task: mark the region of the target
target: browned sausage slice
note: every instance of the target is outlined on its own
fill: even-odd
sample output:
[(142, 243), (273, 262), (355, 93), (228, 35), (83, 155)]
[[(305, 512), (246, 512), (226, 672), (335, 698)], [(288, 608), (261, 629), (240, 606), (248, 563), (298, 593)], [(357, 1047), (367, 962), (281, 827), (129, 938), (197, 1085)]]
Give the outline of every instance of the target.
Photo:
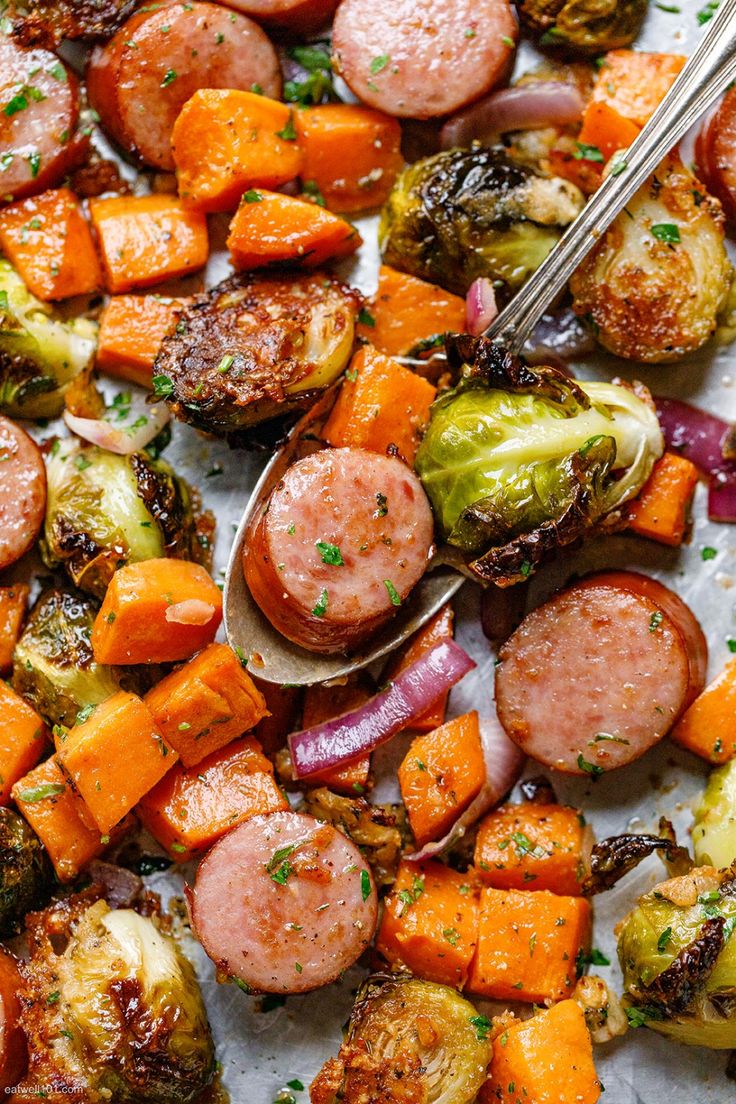
[(42, 191), (58, 183), (69, 170), (79, 164), (86, 153), (88, 139), (76, 133), (79, 114), (78, 82), (72, 71), (53, 53), (44, 49), (23, 49), (8, 34), (0, 34), (0, 198), (19, 198)]
[(46, 474), (44, 462), (39, 449), (33, 441), (18, 425), (6, 418), (0, 416), (0, 570), (12, 565), (31, 548), (37, 537), (44, 519), (46, 500)]
[(650, 598), (670, 619), (680, 633), (688, 655), (689, 674), (688, 692), (683, 707), (683, 712), (702, 691), (706, 681), (708, 657), (707, 641), (699, 623), (690, 609), (678, 595), (657, 580), (639, 573), (626, 571), (604, 571), (595, 573), (580, 581), (582, 585), (622, 587)]
[(736, 89), (730, 89), (716, 111), (709, 117), (698, 136), (696, 146), (697, 162), (708, 190), (720, 200), (729, 219), (736, 220)]
[(597, 774), (636, 760), (667, 733), (684, 708), (690, 685), (689, 652), (681, 631), (665, 609), (642, 591), (593, 578), (561, 592), (529, 614), (499, 652), (500, 662), (496, 669), (496, 697), (499, 718), (508, 735), (530, 756), (553, 768), (573, 774)]
[(357, 847), (333, 827), (304, 814), (279, 812), (266, 816), (257, 816), (231, 831), (212, 848), (199, 867), (189, 902), (194, 929), (204, 948), (220, 970), (259, 992), (286, 993), (304, 992), (327, 984), (358, 959), (373, 937), (377, 920), (377, 896), (370, 870)]
[(94, 49), (87, 70), (88, 93), (105, 129), (125, 151), (162, 170), (175, 169), (171, 151), (171, 131), (183, 104), (200, 88), (230, 88), (249, 91), (255, 85), (267, 96), (279, 98), (281, 91), (281, 73), (277, 53), (262, 29), (245, 16), (217, 4), (192, 0), (188, 3), (158, 4), (141, 10), (130, 18), (106, 46)]
[[(7, 951), (0, 947), (0, 1090), (8, 1090), (16, 1085), (25, 1072), (28, 1058), (24, 1034), (19, 1026), (20, 1006), (18, 994), (21, 984), (21, 980), (16, 959)], [(9, 1093), (8, 1099), (13, 1099)]]
[(504, 78), (513, 59), (518, 27), (507, 0), (343, 0), (334, 19), (333, 36), (334, 64), (354, 93), (363, 101), (390, 114), (409, 118), (428, 118), (449, 114), (484, 95)]
[(390, 619), (426, 570), (433, 540), (433, 520), (428, 500), (414, 472), (398, 459), (359, 449), (345, 448), (318, 452), (293, 464), (274, 491), (268, 505), (247, 537), (244, 553), (244, 572), (251, 594), (267, 618), (285, 637), (311, 650), (328, 653), (343, 650), (358, 643)]
[(282, 28), (298, 35), (311, 34), (326, 26), (336, 10), (339, 0), (228, 0), (230, 6), (260, 22), (276, 28)]

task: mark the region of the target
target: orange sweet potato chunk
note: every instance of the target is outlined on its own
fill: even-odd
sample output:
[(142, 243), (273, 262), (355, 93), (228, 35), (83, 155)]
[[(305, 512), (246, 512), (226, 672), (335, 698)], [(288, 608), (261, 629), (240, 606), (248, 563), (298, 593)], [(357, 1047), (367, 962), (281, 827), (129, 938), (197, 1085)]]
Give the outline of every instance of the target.
[(4, 682), (0, 679), (0, 807), (9, 804), (12, 786), (39, 762), (47, 744), (48, 732), (41, 717), (30, 705)]
[(683, 747), (711, 763), (718, 764), (731, 760), (736, 754), (736, 657), (728, 662), (722, 671), (710, 682), (677, 722), (671, 733), (671, 738)]
[(476, 995), (496, 1000), (515, 1000), (533, 1003), (554, 1002), (570, 996), (576, 982), (576, 959), (580, 951), (588, 948), (590, 935), (591, 913), (589, 902), (581, 897), (561, 896), (546, 891), (502, 890), (488, 887), (481, 890), (478, 941), (468, 980), (467, 989)]
[(486, 884), (500, 888), (547, 890), (564, 895), (578, 895), (581, 891), (581, 881), (584, 874), (584, 820), (576, 809), (559, 805), (523, 803), (502, 806), (489, 813), (480, 823), (476, 839), (474, 862), (480, 879)]
[(112, 376), (151, 389), (152, 369), (163, 339), (174, 323), (180, 310), (190, 301), (186, 299), (152, 295), (117, 295), (110, 298), (101, 316), (96, 362), (98, 370)]
[(472, 873), (461, 874), (437, 861), (431, 860), (420, 864), (402, 861), (392, 890), (386, 901), (376, 945), (378, 951), (396, 968), (409, 970), (414, 975), (423, 979), (460, 988), (464, 986), (477, 941), (478, 925), (478, 907), (477, 892)]
[(85, 804), (101, 833), (107, 834), (165, 774), (177, 757), (176, 753), (165, 741), (144, 701), (131, 692), (119, 691), (92, 710), (87, 719), (57, 738), (57, 758), (60, 766)]
[(184, 861), (208, 847), (237, 824), (253, 816), (288, 809), (288, 802), (275, 782), (272, 765), (262, 753), (260, 746), (253, 737), (245, 737), (211, 754), (194, 768), (186, 769), (178, 763), (141, 801), (137, 810), (141, 820), (151, 833), (176, 861)]
[(479, 793), (485, 781), (485, 763), (481, 744), (477, 712), (473, 711), (454, 719), (431, 732), (414, 740), (399, 768), (399, 784), (413, 834), (419, 848), (431, 840), (440, 839)]
[(8, 674), (12, 668), (14, 650), (20, 635), (25, 616), (29, 592), (29, 587), (23, 584), (13, 584), (9, 586), (0, 587), (0, 676)]
[(167, 676), (150, 691), (144, 699), (165, 739), (178, 754), (184, 767), (194, 766), (213, 752), (229, 744), (233, 739), (254, 728), (267, 712), (265, 700), (231, 648), (227, 644), (213, 643), (178, 669)]
[(416, 344), (449, 332), (466, 332), (466, 309), (465, 300), (414, 276), (403, 273), (383, 264), (379, 271), (378, 289), (370, 302), (366, 320), (361, 321), (357, 329), (358, 334), (380, 351), (391, 356), (406, 355)]

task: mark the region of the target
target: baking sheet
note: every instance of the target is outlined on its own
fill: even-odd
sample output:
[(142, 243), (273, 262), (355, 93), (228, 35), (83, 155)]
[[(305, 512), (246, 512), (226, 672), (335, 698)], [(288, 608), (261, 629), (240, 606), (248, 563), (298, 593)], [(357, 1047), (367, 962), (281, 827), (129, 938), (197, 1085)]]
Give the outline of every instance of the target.
[[(264, 1013), (260, 999), (246, 996), (236, 986), (215, 983), (214, 968), (194, 939), (185, 933), (182, 945), (195, 964), (202, 983), (223, 1069), (223, 1082), (234, 1104), (272, 1104), (288, 1081), (298, 1079), (307, 1087), (325, 1059), (337, 1052), (356, 989), (367, 970), (353, 967), (340, 983), (312, 994), (290, 998), (282, 1005)], [(544, 572), (531, 583), (533, 600), (538, 602), (573, 573), (603, 567), (627, 567), (652, 574), (674, 588), (696, 612), (710, 643), (710, 674), (719, 670), (729, 656), (726, 639), (736, 635), (736, 527), (710, 524), (705, 517), (705, 489), (700, 486), (694, 504), (695, 528), (690, 546), (677, 551), (622, 535), (591, 543), (577, 555)], [(594, 783), (557, 776), (553, 780), (561, 800), (582, 806), (598, 837), (623, 831), (653, 829), (662, 813), (670, 817), (685, 838), (692, 820), (692, 808), (707, 775), (704, 766), (666, 741), (641, 760)], [(659, 1104), (665, 1095), (669, 1104), (723, 1104), (736, 1098), (736, 1086), (725, 1078), (726, 1054), (671, 1044), (643, 1028), (596, 1050), (596, 1064), (605, 1089), (605, 1104)], [(222, 443), (203, 439), (189, 427), (177, 424), (166, 458), (202, 492), (205, 505), (215, 512), (218, 524), (214, 573), (221, 580), (239, 517), (264, 461), (262, 456), (232, 452)], [(736, 361), (730, 348), (709, 346), (708, 352), (671, 366), (644, 368), (598, 355), (578, 368), (581, 376), (608, 378), (617, 372), (643, 379), (655, 392), (679, 396), (736, 421)], [(459, 642), (475, 657), (478, 666), (451, 695), (450, 710), (453, 715), (472, 708), (491, 711), (494, 655), (481, 632), (478, 620), (479, 588), (467, 583), (456, 600)], [(639, 895), (663, 877), (663, 867), (653, 858), (608, 894), (597, 898), (594, 943), (613, 963), (595, 970), (621, 990), (612, 928)], [(690, 52), (702, 32), (696, 15), (704, 0), (684, 0), (676, 13), (653, 6), (636, 47), (669, 52)], [(374, 218), (358, 221), (367, 244), (348, 276), (367, 293), (374, 289), (377, 264)], [(396, 799), (395, 768), (407, 743), (400, 737), (374, 757), (379, 778), (375, 800)], [(145, 879), (165, 899), (182, 896), (182, 876), (171, 871)], [(208, 267), (208, 285), (227, 274), (227, 263), (219, 252)], [(533, 65), (533, 50), (524, 45), (517, 63), (517, 73)], [(717, 556), (704, 562), (700, 555), (704, 545), (717, 549)], [(223, 222), (214, 220), (214, 243), (222, 239)], [(298, 1102), (307, 1102), (307, 1088), (293, 1093)], [(541, 773), (533, 763), (528, 774)]]

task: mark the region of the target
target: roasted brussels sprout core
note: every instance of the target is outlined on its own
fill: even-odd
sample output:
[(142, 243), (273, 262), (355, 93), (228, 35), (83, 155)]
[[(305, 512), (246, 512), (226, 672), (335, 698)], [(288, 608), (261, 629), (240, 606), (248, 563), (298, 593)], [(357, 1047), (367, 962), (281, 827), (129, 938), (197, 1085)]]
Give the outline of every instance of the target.
[(602, 978), (595, 975), (586, 975), (578, 979), (573, 994), (573, 998), (583, 1011), (588, 1029), (595, 1044), (605, 1043), (618, 1036), (625, 1034), (628, 1029), (628, 1019), (620, 999)]
[(653, 363), (673, 362), (701, 347), (715, 331), (718, 314), (727, 302), (733, 272), (724, 245), (724, 217), (719, 202), (708, 195), (699, 180), (672, 154), (628, 204), (574, 274), (570, 282), (575, 312), (588, 321), (599, 344), (621, 357)]
[(576, 54), (595, 55), (630, 44), (636, 38), (648, 6), (647, 0), (515, 0), (521, 24), (531, 35), (539, 38), (542, 45)]
[(189, 489), (164, 461), (152, 459), (142, 452), (123, 457), (100, 448), (65, 439), (56, 442), (47, 463), (48, 494), (42, 553), (49, 567), (64, 566), (75, 584), (89, 593), (101, 596), (115, 570), (124, 564), (165, 556), (200, 559), (203, 551), (199, 545)]
[(72, 381), (91, 367), (96, 347), (98, 325), (85, 317), (66, 321), (48, 304), (39, 300), (32, 295), (19, 275), (7, 261), (0, 259), (0, 412), (18, 418), (32, 419), (55, 417), (63, 410), (65, 390)]
[[(192, 966), (167, 934), (152, 920), (129, 909), (111, 909), (103, 899), (85, 907), (72, 899), (71, 903), (35, 916), (30, 935), (33, 952), (26, 973), (24, 1029), (41, 1044), (33, 1049), (27, 1080), (34, 1084), (51, 1083), (57, 1088), (73, 1083), (81, 1099), (95, 1101), (109, 1100), (129, 1104), (189, 1104), (213, 1081), (215, 1063), (214, 1048), (204, 1005)], [(63, 933), (68, 938), (63, 951), (58, 949)]]
[(598, 382), (578, 383), (551, 367), (530, 368), (486, 339), (461, 338), (448, 341), (448, 360), (463, 373), (459, 384), (434, 403), (429, 426), (416, 456), (416, 468), (434, 510), (436, 522), (444, 539), (470, 559), (469, 568), (476, 577), (502, 585), (526, 579), (535, 567), (557, 549), (593, 529), (639, 491), (664, 448), (661, 430), (648, 396), (621, 385)]
[(337, 1058), (328, 1062), (310, 1087), (312, 1104), (363, 1104), (367, 1101), (403, 1102), (413, 1100), (431, 1104), (471, 1104), (485, 1079), (492, 1048), (486, 1020), (478, 1015), (474, 1007), (453, 989), (438, 984), (406, 978), (373, 978), (360, 989), (350, 1020), (347, 1035)]
[(560, 178), (540, 176), (532, 168), (512, 161), (502, 147), (449, 150), (416, 162), (401, 173), (382, 212), (378, 237), (385, 262), (400, 270), (428, 280), (463, 296), (474, 279), (483, 276), (496, 282), (501, 299), (518, 289), (543, 261), (565, 228), (581, 210), (585, 200), (576, 186)]
[(622, 922), (619, 935), (618, 954), (624, 977), (625, 995), (629, 1021), (632, 1026), (647, 1026), (682, 1043), (727, 1050), (736, 1046), (736, 940), (732, 937), (736, 926), (736, 868), (720, 872), (712, 867), (697, 867), (688, 874), (660, 884), (639, 899), (637, 906)]
[(711, 771), (707, 785), (695, 813), (692, 838), (696, 863), (712, 865), (718, 868), (726, 868), (736, 861), (736, 758)]
[(26, 914), (42, 904), (53, 882), (50, 866), (41, 842), (32, 830), (19, 815), (6, 806), (0, 809), (0, 938), (5, 939), (22, 931)]
[(243, 443), (248, 443), (251, 428), (265, 421), (298, 413), (341, 374), (353, 350), (355, 317), (361, 300), (357, 293), (323, 272), (306, 275), (285, 274), (236, 275), (195, 299), (182, 313), (173, 333), (165, 338), (154, 368), (154, 383), (159, 393), (170, 402), (177, 417), (213, 434), (234, 436), (241, 433)]
[(78, 713), (86, 707), (98, 704), (117, 691), (120, 681), (120, 673), (117, 669), (99, 665), (94, 661), (90, 641), (91, 632), (97, 610), (96, 604), (85, 595), (69, 589), (54, 588), (41, 596), (34, 607), (14, 652), (13, 687), (30, 702), (49, 724), (73, 725)]

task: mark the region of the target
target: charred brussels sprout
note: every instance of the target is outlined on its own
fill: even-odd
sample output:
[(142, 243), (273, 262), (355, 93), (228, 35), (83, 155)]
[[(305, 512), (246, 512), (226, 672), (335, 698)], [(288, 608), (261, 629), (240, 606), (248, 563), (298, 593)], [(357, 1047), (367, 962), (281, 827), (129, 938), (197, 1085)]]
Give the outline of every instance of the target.
[(724, 217), (719, 202), (708, 195), (694, 174), (671, 154), (633, 198), (575, 272), (570, 282), (575, 312), (588, 321), (599, 344), (620, 357), (652, 363), (665, 363), (677, 360), (701, 347), (712, 335), (729, 293), (733, 273), (724, 244)]
[(449, 362), (463, 367), (461, 383), (434, 403), (427, 431), (416, 456), (416, 466), (444, 539), (471, 559), (470, 568), (477, 577), (500, 584), (524, 579), (550, 553), (587, 532), (639, 491), (664, 447), (656, 414), (648, 401), (626, 387), (607, 383), (576, 383), (549, 366), (532, 369), (484, 339), (459, 338), (448, 345)]
[(707, 863), (719, 868), (726, 868), (736, 861), (736, 758), (712, 771), (695, 815), (692, 836), (695, 858), (698, 863)]
[(176, 329), (164, 339), (154, 370), (154, 387), (171, 404), (177, 417), (207, 432), (232, 437), (236, 443), (253, 443), (253, 429), (262, 422), (296, 415), (317, 398), (318, 394), (338, 377), (349, 360), (353, 349), (355, 318), (361, 300), (360, 295), (325, 273), (291, 274), (236, 275), (202, 295), (181, 312)]
[(542, 45), (563, 50), (568, 53), (595, 55), (630, 44), (637, 35), (648, 7), (648, 0), (517, 0), (517, 9), (522, 26), (533, 36), (538, 37)]
[(622, 922), (619, 936), (618, 953), (623, 973), (629, 1022), (633, 1026), (647, 1026), (682, 1043), (727, 1050), (736, 1046), (736, 939), (732, 936), (736, 927), (736, 870), (718, 872), (713, 867), (699, 867), (687, 875), (664, 882), (640, 898), (636, 907)]
[(58, 416), (63, 408), (65, 390), (74, 379), (91, 367), (96, 347), (97, 324), (87, 319), (79, 318), (66, 321), (48, 304), (40, 301), (31, 294), (18, 274), (7, 261), (0, 259), (0, 411), (13, 417), (32, 419)]
[(476, 277), (488, 277), (508, 293), (515, 292), (540, 265), (567, 226), (581, 210), (585, 199), (575, 185), (559, 178), (539, 175), (531, 168), (511, 160), (502, 147), (449, 150), (414, 163), (400, 175), (383, 210), (379, 230), (380, 249), (387, 264), (463, 295)]
[(46, 564), (51, 567), (63, 565), (76, 585), (95, 595), (102, 595), (114, 571), (124, 564), (165, 556), (198, 559), (202, 551), (199, 546), (189, 490), (164, 461), (152, 459), (144, 453), (123, 456), (65, 439), (56, 442), (47, 463), (48, 495), (42, 551)]
[(189, 1104), (212, 1082), (215, 1064), (213, 1043), (201, 994), (192, 966), (154, 921), (129, 909), (112, 909), (101, 899), (69, 919), (66, 947), (59, 953), (61, 917), (40, 929), (38, 913), (31, 931), (33, 953), (27, 969), (27, 1010), (24, 1028), (53, 1041), (45, 1053), (33, 1054), (28, 1077), (47, 1078), (57, 1086), (73, 1083), (84, 1100), (110, 1100), (126, 1104)]
[(22, 931), (25, 915), (42, 904), (52, 883), (51, 870), (42, 844), (33, 831), (19, 815), (4, 806), (0, 811), (0, 938), (7, 938)]
[(327, 1063), (310, 1088), (313, 1104), (358, 1104), (370, 1100), (400, 1103), (409, 1100), (420, 1100), (429, 1104), (471, 1104), (484, 1081), (491, 1050), (487, 1020), (478, 1016), (474, 1007), (453, 989), (438, 984), (407, 978), (373, 978), (360, 989), (350, 1020), (347, 1035), (337, 1058)]
[(13, 687), (33, 705), (49, 724), (73, 725), (79, 711), (88, 706), (99, 704), (119, 689), (120, 675), (116, 669), (99, 665), (94, 660), (89, 639), (98, 607), (87, 596), (73, 591), (56, 588), (43, 594), (35, 605), (16, 647), (14, 655)]

